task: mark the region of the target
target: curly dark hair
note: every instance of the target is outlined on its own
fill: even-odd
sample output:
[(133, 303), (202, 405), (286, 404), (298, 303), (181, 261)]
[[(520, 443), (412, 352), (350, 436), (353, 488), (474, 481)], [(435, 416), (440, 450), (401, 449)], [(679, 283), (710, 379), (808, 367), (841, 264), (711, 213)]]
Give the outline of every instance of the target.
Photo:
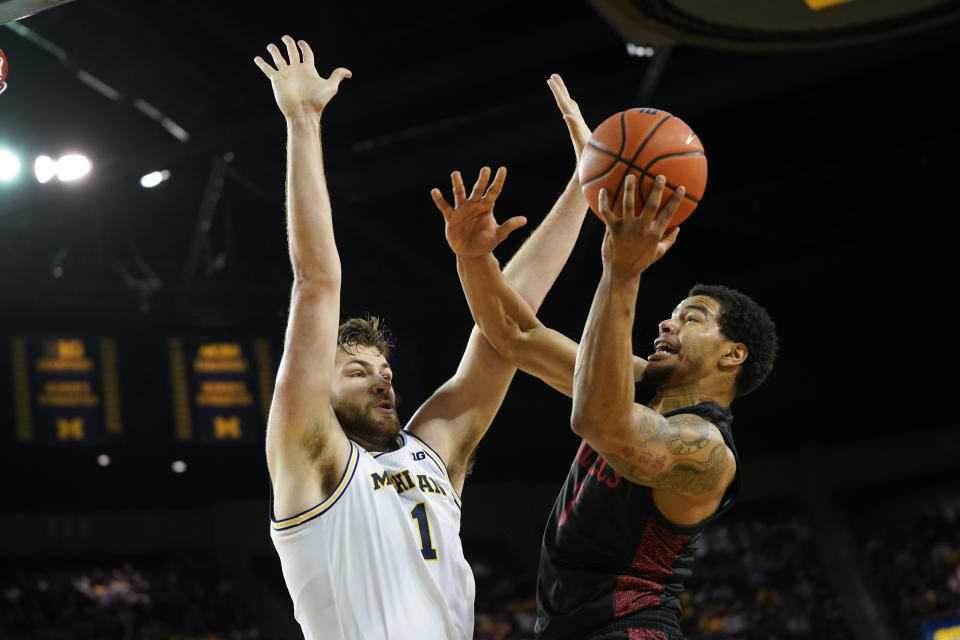
[(719, 327), (724, 336), (731, 340), (745, 344), (748, 349), (748, 356), (736, 377), (736, 397), (747, 395), (756, 389), (767, 378), (771, 371), (778, 352), (778, 339), (774, 322), (767, 311), (750, 297), (736, 290), (720, 285), (710, 285), (697, 283), (689, 290), (688, 297), (699, 295), (708, 296), (720, 302), (721, 308), (718, 320)]
[(356, 347), (360, 346), (376, 348), (384, 358), (388, 358), (392, 344), (390, 340), (390, 333), (385, 324), (379, 317), (367, 314), (362, 317), (356, 317), (345, 320), (339, 327), (337, 340), (339, 348), (346, 353), (354, 354)]

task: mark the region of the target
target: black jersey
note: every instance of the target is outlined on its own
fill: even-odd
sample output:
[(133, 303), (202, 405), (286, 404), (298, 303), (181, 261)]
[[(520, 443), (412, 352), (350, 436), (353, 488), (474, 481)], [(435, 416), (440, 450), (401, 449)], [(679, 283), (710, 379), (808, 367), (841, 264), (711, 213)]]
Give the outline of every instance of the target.
[(677, 596), (683, 589), (683, 582), (691, 573), (696, 545), (704, 526), (729, 509), (735, 500), (740, 488), (740, 466), (731, 431), (732, 415), (729, 409), (713, 402), (704, 402), (667, 413), (665, 417), (682, 413), (697, 414), (717, 426), (737, 462), (737, 472), (716, 512), (704, 521), (692, 526), (674, 525), (661, 515), (654, 502), (651, 489), (632, 482), (619, 475), (586, 442), (582, 443), (551, 513), (543, 538), (537, 588), (538, 615), (535, 632), (539, 639), (588, 638), (590, 633), (626, 616), (661, 613), (676, 625), (681, 607)]

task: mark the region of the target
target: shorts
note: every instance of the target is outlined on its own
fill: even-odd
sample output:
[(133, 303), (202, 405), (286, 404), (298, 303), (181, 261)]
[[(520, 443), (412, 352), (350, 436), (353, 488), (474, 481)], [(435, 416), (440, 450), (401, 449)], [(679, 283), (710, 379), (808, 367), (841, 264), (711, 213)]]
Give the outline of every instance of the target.
[(684, 640), (683, 634), (679, 627), (678, 616), (673, 610), (655, 609), (640, 612), (621, 618), (599, 628), (584, 636), (584, 640)]

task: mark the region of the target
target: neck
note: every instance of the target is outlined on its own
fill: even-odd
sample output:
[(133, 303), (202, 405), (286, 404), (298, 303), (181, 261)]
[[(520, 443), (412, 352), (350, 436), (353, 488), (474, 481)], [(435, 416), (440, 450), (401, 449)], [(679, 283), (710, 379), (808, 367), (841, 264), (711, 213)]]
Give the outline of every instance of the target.
[(667, 388), (660, 387), (655, 393), (653, 397), (648, 403), (648, 407), (662, 414), (678, 409), (695, 405), (708, 400), (724, 406), (730, 406), (734, 395), (730, 392), (722, 392), (714, 390), (706, 390), (700, 387), (689, 387)]
[(368, 452), (382, 452), (397, 450), (396, 441), (396, 434), (379, 438), (373, 439), (356, 434), (347, 434), (349, 438), (359, 445)]

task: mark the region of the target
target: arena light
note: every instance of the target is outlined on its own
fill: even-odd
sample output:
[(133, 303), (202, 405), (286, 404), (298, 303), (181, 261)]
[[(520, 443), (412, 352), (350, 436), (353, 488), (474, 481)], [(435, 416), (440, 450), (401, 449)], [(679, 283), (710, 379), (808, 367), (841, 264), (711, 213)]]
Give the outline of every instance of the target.
[(20, 160), (18, 156), (8, 149), (0, 149), (0, 182), (11, 182), (19, 176), (20, 166)]
[(86, 176), (92, 170), (92, 163), (87, 157), (81, 154), (66, 154), (57, 160), (56, 167), (56, 175), (59, 180), (63, 182), (69, 182), (76, 181)]
[(654, 47), (636, 45), (632, 43), (627, 43), (626, 47), (628, 55), (636, 57), (653, 57), (656, 53)]
[(102, 467), (108, 466), (112, 462), (109, 456), (105, 454), (100, 454), (97, 458), (97, 464)]
[(48, 182), (56, 176), (57, 170), (57, 164), (50, 156), (42, 155), (35, 159), (34, 166), (34, 173), (37, 180), (42, 184)]
[(175, 473), (183, 473), (186, 471), (187, 467), (186, 463), (181, 460), (175, 460), (171, 465), (171, 470)]
[(167, 180), (170, 176), (169, 170), (163, 170), (161, 171), (153, 171), (141, 177), (140, 184), (145, 188), (152, 188)]

